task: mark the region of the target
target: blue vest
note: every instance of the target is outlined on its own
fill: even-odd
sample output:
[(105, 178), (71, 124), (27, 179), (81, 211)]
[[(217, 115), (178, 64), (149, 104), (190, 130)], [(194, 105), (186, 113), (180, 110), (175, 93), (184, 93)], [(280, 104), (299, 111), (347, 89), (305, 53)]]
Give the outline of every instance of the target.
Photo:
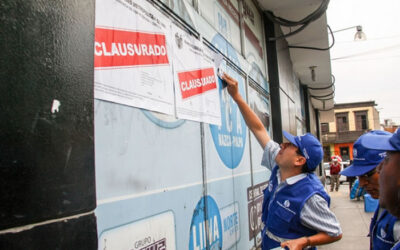
[(395, 222), (399, 220), (387, 211), (388, 210), (383, 209), (382, 213), (379, 219), (378, 218), (379, 206), (376, 210), (374, 215), (371, 221), (370, 230), (370, 249), (378, 250), (382, 250), (391, 249), (395, 243), (393, 235), (393, 229)]
[(397, 245), (396, 243), (391, 250), (400, 250), (400, 241), (398, 243), (397, 241)]
[(314, 194), (320, 194), (330, 205), (330, 199), (328, 195), (325, 191), (319, 179), (313, 174), (309, 174), (304, 178), (292, 185), (288, 185), (281, 189), (276, 193), (275, 193), (278, 183), (277, 171), (279, 166), (275, 166), (272, 171), (268, 187), (264, 190), (264, 194), (262, 220), (265, 226), (263, 232), (263, 249), (268, 249), (280, 246), (280, 242), (275, 241), (271, 239), (265, 234), (266, 230), (277, 236), (282, 238), (293, 239), (314, 235), (318, 232), (302, 225), (301, 223), (300, 216), (301, 211), (306, 201)]

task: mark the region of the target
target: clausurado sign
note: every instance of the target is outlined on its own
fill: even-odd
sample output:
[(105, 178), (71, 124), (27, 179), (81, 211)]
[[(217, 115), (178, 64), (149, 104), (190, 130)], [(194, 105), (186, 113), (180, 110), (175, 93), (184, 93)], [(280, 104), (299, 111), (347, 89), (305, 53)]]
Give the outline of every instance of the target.
[(166, 46), (166, 39), (164, 34), (149, 33), (132, 31), (118, 30), (114, 29), (96, 28), (95, 39), (95, 68), (100, 67), (110, 67), (133, 66), (144, 65), (165, 64), (169, 64)]

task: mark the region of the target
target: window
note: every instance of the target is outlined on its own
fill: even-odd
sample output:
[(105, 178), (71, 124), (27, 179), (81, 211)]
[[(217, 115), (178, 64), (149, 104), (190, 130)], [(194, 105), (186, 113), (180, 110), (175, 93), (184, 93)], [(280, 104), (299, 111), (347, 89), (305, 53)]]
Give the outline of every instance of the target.
[(354, 112), (355, 116), (356, 126), (356, 130), (367, 130), (368, 128), (368, 112), (366, 111), (356, 111), (358, 112)]
[(348, 117), (348, 113), (347, 112), (345, 113), (336, 113), (335, 115), (336, 117), (337, 131), (340, 132), (348, 131), (349, 129)]
[(326, 134), (329, 133), (329, 123), (321, 123), (321, 132), (322, 134)]

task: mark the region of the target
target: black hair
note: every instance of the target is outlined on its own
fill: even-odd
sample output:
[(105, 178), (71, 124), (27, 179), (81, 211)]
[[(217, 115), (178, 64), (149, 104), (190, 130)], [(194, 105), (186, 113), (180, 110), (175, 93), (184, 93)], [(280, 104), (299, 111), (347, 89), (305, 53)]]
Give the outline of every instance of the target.
[(311, 173), (314, 171), (309, 169), (307, 164), (305, 163), (302, 167), (302, 173)]
[[(307, 163), (305, 163), (302, 167), (302, 173), (312, 173), (313, 171), (314, 170), (310, 170), (308, 167)], [(299, 148), (298, 147), (296, 152), (299, 156), (300, 155), (304, 157), (303, 153), (301, 152)]]

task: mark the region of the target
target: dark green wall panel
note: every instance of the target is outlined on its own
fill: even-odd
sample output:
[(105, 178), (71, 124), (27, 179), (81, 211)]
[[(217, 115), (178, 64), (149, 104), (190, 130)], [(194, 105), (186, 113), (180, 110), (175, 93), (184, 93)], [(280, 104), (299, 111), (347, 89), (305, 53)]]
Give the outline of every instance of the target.
[[(94, 33), (94, 1), (32, 1), (1, 0), (0, 5), (0, 230), (80, 213), (95, 209), (94, 143), (93, 112), (93, 55)], [(59, 102), (58, 112), (52, 109), (53, 104)]]

